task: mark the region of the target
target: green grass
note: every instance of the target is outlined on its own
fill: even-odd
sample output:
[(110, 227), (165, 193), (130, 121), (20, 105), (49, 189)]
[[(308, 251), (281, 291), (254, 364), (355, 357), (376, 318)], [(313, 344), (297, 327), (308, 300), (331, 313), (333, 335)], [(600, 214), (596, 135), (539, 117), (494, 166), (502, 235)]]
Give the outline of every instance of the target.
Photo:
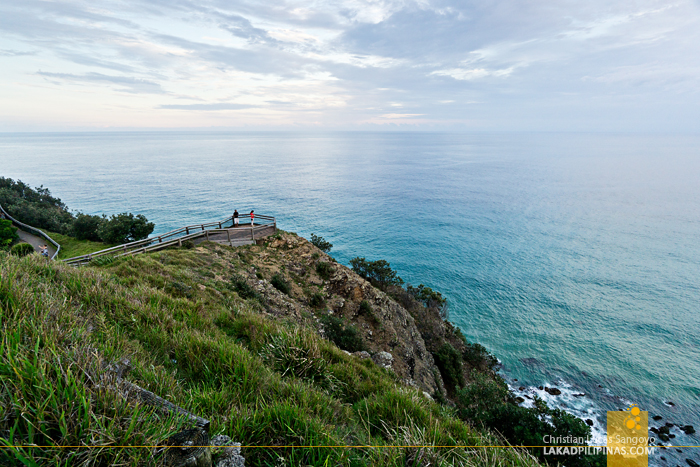
[(57, 259), (61, 260), (92, 253), (108, 248), (115, 245), (85, 240), (79, 240), (69, 236), (53, 232), (45, 231), (53, 240), (60, 244), (61, 248)]
[[(255, 295), (245, 298), (230, 280), (231, 271), (244, 266), (237, 251), (211, 244), (202, 249), (177, 249), (119, 259), (102, 265), (74, 268), (59, 262), (46, 262), (34, 254), (21, 259), (0, 252), (0, 447), (0, 465), (154, 465), (151, 449), (142, 447), (162, 443), (169, 435), (189, 425), (182, 417), (168, 416), (117, 395), (104, 370), (104, 364), (128, 358), (133, 365), (127, 379), (210, 421), (212, 434), (224, 433), (246, 446), (243, 450), (247, 466), (287, 465), (398, 466), (413, 465), (462, 466), (538, 466), (533, 458), (517, 449), (468, 447), (503, 443), (462, 423), (451, 410), (430, 400), (417, 390), (400, 384), (393, 373), (346, 354), (311, 330), (289, 321), (261, 313), (263, 305)], [(423, 448), (394, 447), (419, 443)], [(465, 446), (458, 448), (437, 447), (445, 445)], [(89, 445), (93, 448), (65, 448)]]

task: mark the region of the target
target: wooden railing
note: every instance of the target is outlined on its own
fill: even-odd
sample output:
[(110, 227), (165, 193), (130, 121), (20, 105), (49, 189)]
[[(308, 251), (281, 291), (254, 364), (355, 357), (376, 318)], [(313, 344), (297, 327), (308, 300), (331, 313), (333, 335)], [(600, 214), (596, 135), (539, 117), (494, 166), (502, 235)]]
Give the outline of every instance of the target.
[(42, 237), (52, 244), (56, 247), (56, 251), (51, 258), (52, 260), (56, 258), (60, 250), (60, 245), (49, 236), (42, 231), (38, 229), (18, 221), (11, 216), (4, 209), (0, 204), (0, 211), (4, 216), (6, 218), (23, 230), (28, 231), (34, 234)]
[[(111, 256), (116, 257), (132, 255), (153, 251), (172, 246), (182, 246), (183, 242), (202, 237), (208, 238), (212, 235), (219, 234), (228, 236), (230, 242), (230, 233), (233, 226), (233, 216), (220, 221), (190, 225), (153, 237), (116, 246), (92, 253), (62, 260), (66, 263), (77, 266), (87, 263), (96, 258), (104, 256)], [(276, 221), (274, 217), (262, 215), (255, 215), (255, 224), (251, 226), (249, 217), (240, 217), (241, 224), (233, 231), (250, 231), (252, 241), (254, 242), (256, 233), (271, 227), (276, 228)]]

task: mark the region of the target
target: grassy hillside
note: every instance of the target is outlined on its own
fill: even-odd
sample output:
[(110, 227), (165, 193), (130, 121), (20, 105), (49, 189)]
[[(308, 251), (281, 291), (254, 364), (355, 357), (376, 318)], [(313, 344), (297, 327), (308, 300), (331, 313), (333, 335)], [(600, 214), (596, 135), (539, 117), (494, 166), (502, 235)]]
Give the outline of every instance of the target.
[(61, 246), (57, 259), (61, 260), (92, 253), (108, 248), (115, 245), (113, 245), (95, 241), (83, 240), (79, 240), (71, 236), (49, 231), (43, 231)]
[[(294, 314), (276, 312), (285, 302), (269, 299), (241, 277), (254, 273), (262, 280), (279, 271), (251, 262), (254, 255), (268, 255), (264, 246), (229, 248), (207, 243), (200, 247), (168, 250), (77, 269), (33, 255), (20, 259), (0, 252), (0, 382), (0, 443), (10, 447), (0, 450), (1, 465), (156, 465), (151, 447), (191, 423), (182, 417), (164, 415), (120, 395), (104, 367), (127, 358), (133, 367), (125, 378), (210, 421), (212, 434), (224, 433), (242, 444), (247, 466), (282, 465), (374, 466), (539, 465), (529, 454), (513, 448), (481, 448), (472, 446), (503, 444), (493, 436), (479, 432), (460, 420), (450, 405), (440, 405), (415, 388), (403, 385), (397, 374), (341, 350), (318, 334), (318, 316), (305, 308)], [(314, 287), (290, 284), (314, 300)]]

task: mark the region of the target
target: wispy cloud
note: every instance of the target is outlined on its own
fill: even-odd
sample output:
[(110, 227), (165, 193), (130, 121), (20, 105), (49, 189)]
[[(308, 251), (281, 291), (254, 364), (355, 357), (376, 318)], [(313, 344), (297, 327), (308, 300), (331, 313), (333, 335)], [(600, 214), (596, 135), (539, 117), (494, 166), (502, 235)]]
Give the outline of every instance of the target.
[[(324, 124), (349, 127), (369, 121), (460, 122), (491, 128), (566, 125), (560, 115), (578, 108), (575, 125), (599, 126), (602, 113), (593, 109), (591, 102), (605, 101), (604, 118), (614, 124), (644, 113), (658, 127), (660, 110), (674, 105), (687, 122), (700, 121), (698, 96), (700, 60), (700, 11), (693, 0), (642, 0), (632, 3), (592, 0), (585, 2), (504, 0), (490, 3), (473, 0), (340, 0), (333, 2), (239, 0), (136, 0), (129, 2), (114, 0), (28, 0), (17, 2), (0, 0), (0, 84), (15, 103), (4, 108), (23, 106), (41, 115), (42, 106), (51, 105), (47, 92), (65, 99), (77, 92), (90, 92), (91, 100), (83, 107), (122, 109), (123, 114), (107, 114), (113, 125), (130, 125), (134, 113), (149, 111), (172, 118), (162, 124), (175, 126), (186, 115), (188, 126), (210, 125), (214, 117), (236, 126), (250, 113), (234, 111), (255, 108), (255, 113), (299, 126)], [(20, 86), (42, 86), (42, 96), (18, 92)], [(61, 115), (81, 119), (76, 110), (62, 109)], [(13, 116), (0, 112), (0, 120), (11, 121)]]

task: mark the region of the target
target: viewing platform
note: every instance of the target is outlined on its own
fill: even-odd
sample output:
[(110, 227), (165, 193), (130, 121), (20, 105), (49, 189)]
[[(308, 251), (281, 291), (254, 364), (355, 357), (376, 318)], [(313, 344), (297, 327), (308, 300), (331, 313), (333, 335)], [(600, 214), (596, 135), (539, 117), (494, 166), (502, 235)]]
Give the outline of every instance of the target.
[(237, 246), (254, 244), (257, 239), (264, 238), (276, 233), (276, 221), (274, 217), (256, 214), (253, 224), (247, 215), (239, 218), (240, 224), (235, 226), (232, 216), (220, 221), (190, 225), (159, 235), (109, 248), (92, 253), (62, 260), (71, 265), (78, 266), (88, 263), (96, 258), (109, 256), (114, 257), (129, 256), (159, 250), (170, 247), (180, 247), (187, 242), (191, 242), (195, 245), (205, 241), (209, 241), (233, 247)]

